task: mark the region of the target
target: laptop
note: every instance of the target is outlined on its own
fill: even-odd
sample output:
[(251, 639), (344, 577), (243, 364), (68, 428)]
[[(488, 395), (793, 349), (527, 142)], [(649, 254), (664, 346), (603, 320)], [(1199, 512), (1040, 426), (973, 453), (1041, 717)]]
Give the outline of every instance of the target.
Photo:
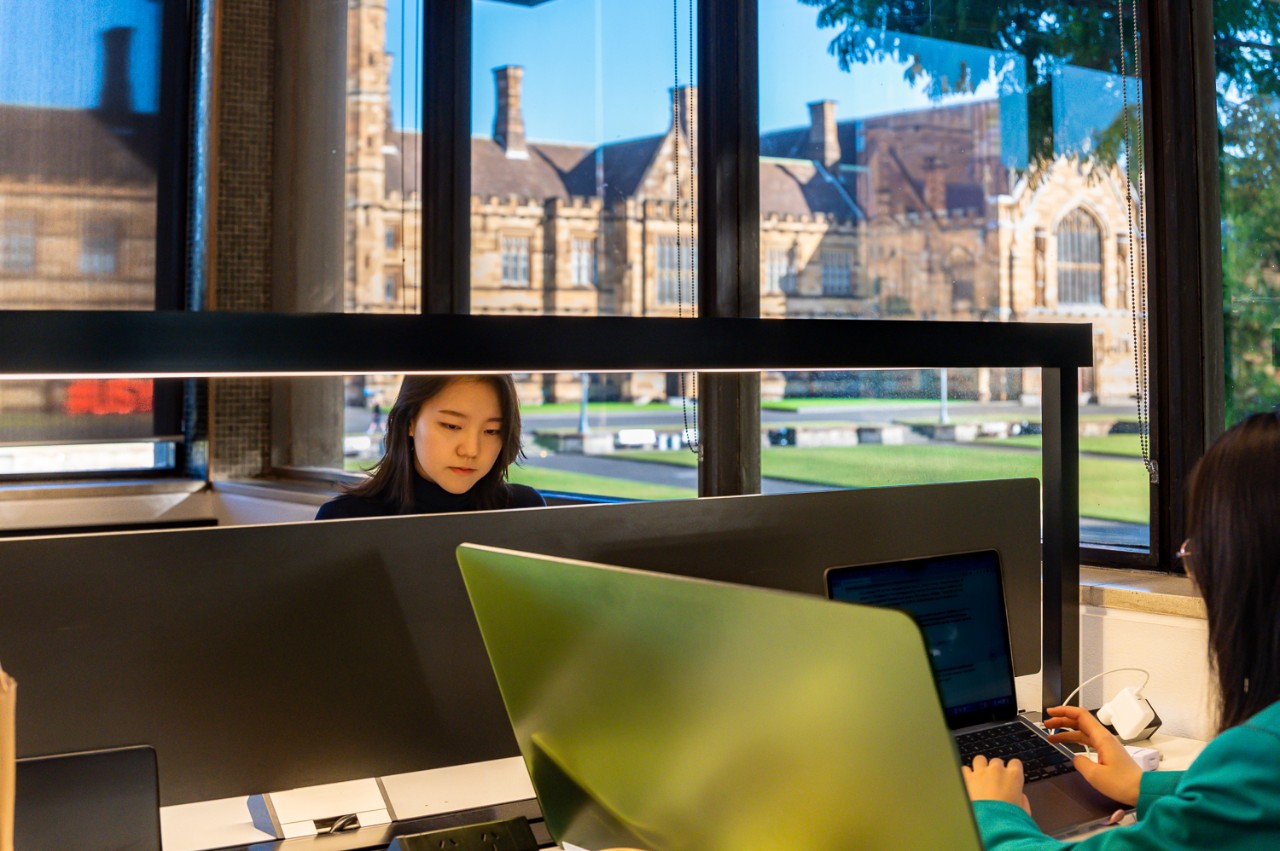
[(16, 760), (15, 848), (24, 851), (70, 851), (74, 849), (112, 849), (116, 851), (161, 851), (161, 836), (156, 756), (152, 747), (139, 746)]
[(1061, 837), (1092, 829), (1124, 806), (1095, 791), (1073, 767), (1071, 750), (1049, 742), (1043, 728), (1018, 713), (999, 554), (994, 549), (880, 563), (829, 568), (825, 574), (827, 593), (832, 600), (890, 607), (905, 611), (916, 619), (923, 630), (947, 721), (955, 736), (962, 763), (969, 764), (975, 754), (1023, 761), (1027, 794), (1036, 823), (1048, 834)]
[(981, 846), (918, 626), (902, 612), (863, 606), (834, 606), (819, 597), (746, 587), (465, 544), (457, 552), (463, 578), (516, 736), (550, 833), (558, 843), (591, 851), (620, 847), (660, 851), (749, 851), (753, 849), (879, 848), (977, 851)]

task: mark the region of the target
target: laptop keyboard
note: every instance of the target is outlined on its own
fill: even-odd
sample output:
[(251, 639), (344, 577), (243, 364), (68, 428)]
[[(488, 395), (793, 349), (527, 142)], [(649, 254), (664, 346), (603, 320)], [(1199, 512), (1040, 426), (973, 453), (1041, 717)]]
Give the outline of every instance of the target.
[(1023, 762), (1025, 781), (1039, 780), (1074, 770), (1071, 757), (1067, 756), (1024, 724), (1017, 722), (1011, 722), (955, 736), (963, 765), (970, 765), (974, 757), (981, 754), (990, 759), (998, 757), (1007, 762), (1015, 758)]

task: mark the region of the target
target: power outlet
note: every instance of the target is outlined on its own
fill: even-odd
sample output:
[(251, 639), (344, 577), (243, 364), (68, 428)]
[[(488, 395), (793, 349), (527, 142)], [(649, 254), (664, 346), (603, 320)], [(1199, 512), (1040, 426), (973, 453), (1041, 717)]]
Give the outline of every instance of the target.
[(388, 851), (537, 851), (538, 845), (526, 818), (521, 816), (516, 818), (444, 829), (418, 834), (397, 837), (389, 846)]

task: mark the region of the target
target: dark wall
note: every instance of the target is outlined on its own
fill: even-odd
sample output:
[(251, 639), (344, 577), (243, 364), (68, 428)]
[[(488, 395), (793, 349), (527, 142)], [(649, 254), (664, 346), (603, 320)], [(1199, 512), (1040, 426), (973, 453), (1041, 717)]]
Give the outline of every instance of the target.
[(863, 490), (241, 527), (0, 540), (0, 658), (21, 684), (18, 725), (19, 757), (138, 743), (157, 747), (163, 805), (271, 791), (517, 755), (517, 750), (454, 559), (456, 544), (471, 542), (822, 595), (826, 566), (994, 547), (1003, 554), (1017, 674), (1039, 670), (1040, 624), (1039, 486), (1034, 479)]

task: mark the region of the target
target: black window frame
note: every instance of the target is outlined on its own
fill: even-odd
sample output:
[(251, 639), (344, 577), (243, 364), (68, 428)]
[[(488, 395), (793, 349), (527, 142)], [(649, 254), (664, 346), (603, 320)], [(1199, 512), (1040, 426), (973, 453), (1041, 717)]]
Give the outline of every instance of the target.
[[(189, 284), (190, 152), (195, 134), (192, 124), (195, 35), (195, 0), (158, 0), (161, 13), (156, 173), (157, 183), (154, 265), (155, 311), (179, 311), (187, 309)], [(189, 382), (171, 378), (156, 378), (153, 387), (153, 427), (150, 442), (174, 442), (174, 466), (142, 470), (92, 470), (61, 473), (13, 474), (0, 477), (0, 484), (21, 484), (36, 481), (86, 481), (99, 482), (184, 477), (189, 451), (183, 435)], [(124, 230), (115, 222), (116, 232), (116, 273), (120, 268)], [(39, 250), (40, 218), (35, 217), (37, 263)]]
[[(1079, 554), (1090, 564), (1177, 570), (1172, 555), (1183, 536), (1184, 481), (1209, 441), (1221, 431), (1224, 407), (1216, 110), (1214, 93), (1213, 12), (1211, 0), (1139, 0), (1148, 198), (1147, 250), (1150, 281), (1180, 281), (1180, 286), (1151, 287), (1151, 437), (1159, 477), (1152, 487), (1150, 548), (1083, 547)], [(758, 68), (757, 0), (700, 0), (698, 7), (698, 111), (699, 189), (697, 229), (704, 244), (697, 261), (699, 315), (704, 319), (758, 317), (760, 300)], [(432, 105), (431, 132), (422, 134), (423, 189), (420, 312), (427, 314), (467, 314), (470, 306), (470, 139), (472, 0), (424, 4), (422, 97)], [(161, 106), (171, 133), (160, 167), (156, 270), (158, 311), (175, 311), (194, 301), (187, 292), (187, 157), (193, 137), (188, 129), (193, 4), (188, 0), (164, 0)], [(749, 493), (759, 488), (759, 377), (709, 372), (700, 380), (702, 430), (718, 439), (704, 443), (699, 475), (701, 495)], [(894, 322), (895, 333), (914, 335), (930, 350), (929, 331)], [(180, 430), (180, 393), (174, 396), (173, 434)]]

